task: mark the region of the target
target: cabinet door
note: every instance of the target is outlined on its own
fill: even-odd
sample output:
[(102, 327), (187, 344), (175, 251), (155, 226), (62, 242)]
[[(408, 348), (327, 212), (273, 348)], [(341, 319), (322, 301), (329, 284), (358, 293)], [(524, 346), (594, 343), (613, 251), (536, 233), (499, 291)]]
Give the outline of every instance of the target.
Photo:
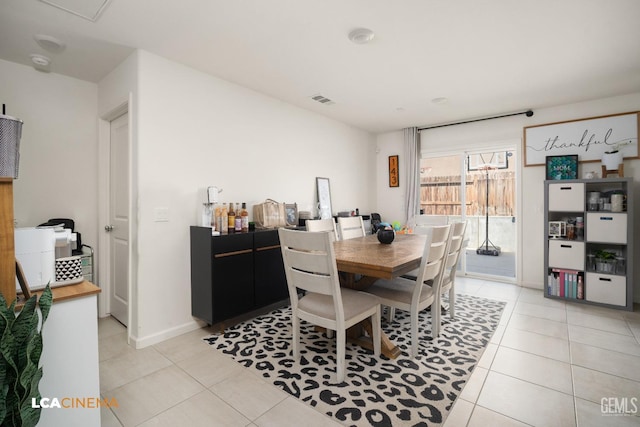
[(549, 246), (548, 263), (550, 267), (569, 269), (581, 271), (584, 271), (585, 259), (585, 246), (584, 242), (561, 240), (549, 240)]
[(549, 211), (555, 211), (580, 212), (585, 210), (585, 190), (584, 183), (550, 183), (548, 189), (549, 193), (548, 206)]
[(622, 306), (626, 306), (626, 277), (595, 273), (587, 273), (585, 284), (585, 299), (588, 301)]
[(253, 241), (251, 233), (216, 237), (213, 238), (212, 294), (213, 316), (213, 321), (225, 320), (252, 310), (254, 306), (253, 279)]
[(212, 295), (212, 274), (213, 268), (212, 243), (211, 228), (191, 226), (190, 231), (191, 284), (191, 315), (210, 324), (214, 323), (213, 318)]
[(587, 213), (586, 232), (586, 237), (589, 242), (595, 242), (627, 244), (627, 213), (621, 213), (599, 212)]
[(277, 230), (255, 233), (254, 240), (255, 252), (254, 252), (255, 292), (255, 299), (256, 307), (263, 307), (272, 303), (283, 300), (289, 297), (285, 273)]

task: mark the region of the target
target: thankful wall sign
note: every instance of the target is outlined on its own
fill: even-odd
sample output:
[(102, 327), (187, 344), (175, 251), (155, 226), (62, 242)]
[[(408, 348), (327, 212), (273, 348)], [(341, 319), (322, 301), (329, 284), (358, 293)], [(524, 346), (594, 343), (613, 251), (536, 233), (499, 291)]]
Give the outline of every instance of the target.
[(578, 155), (579, 161), (584, 162), (600, 161), (604, 152), (619, 147), (625, 158), (638, 158), (638, 131), (640, 120), (640, 112), (627, 113), (589, 118), (524, 127), (524, 150), (525, 166), (545, 165), (546, 156), (573, 155)]

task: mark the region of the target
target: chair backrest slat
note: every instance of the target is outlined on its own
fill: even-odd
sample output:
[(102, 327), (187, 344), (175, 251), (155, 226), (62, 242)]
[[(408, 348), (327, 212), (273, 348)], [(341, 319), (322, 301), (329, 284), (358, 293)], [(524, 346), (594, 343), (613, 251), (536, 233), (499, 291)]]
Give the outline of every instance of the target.
[(331, 218), (328, 219), (310, 220), (305, 221), (306, 230), (312, 232), (328, 231), (332, 232), (335, 240), (339, 240), (338, 237), (335, 221)]
[(338, 223), (339, 237), (341, 240), (345, 240), (353, 238), (365, 236), (364, 224), (361, 216), (356, 216), (352, 217), (338, 217)]
[(279, 233), (280, 243), (292, 306), (297, 307), (298, 295), (297, 288), (310, 292), (333, 296), (335, 309), (342, 311), (339, 282), (333, 247), (333, 238), (329, 232), (310, 232), (291, 230), (280, 228)]
[(456, 268), (459, 261), (461, 252), (463, 247), (467, 224), (466, 222), (456, 222), (452, 224), (452, 236), (450, 245), (445, 264), (445, 275), (452, 275)]
[(293, 269), (290, 272), (290, 276), (296, 285), (296, 288), (306, 290), (304, 291), (326, 295), (333, 295), (332, 288), (332, 278), (329, 276), (325, 276)]
[(422, 258), (418, 278), (418, 283), (424, 283), (429, 280), (433, 280), (434, 286), (439, 289), (440, 282), (439, 277), (443, 270), (443, 264), (445, 261), (445, 256), (448, 252), (451, 233), (451, 225), (445, 225), (443, 226), (435, 226), (430, 229), (425, 243), (425, 247)]

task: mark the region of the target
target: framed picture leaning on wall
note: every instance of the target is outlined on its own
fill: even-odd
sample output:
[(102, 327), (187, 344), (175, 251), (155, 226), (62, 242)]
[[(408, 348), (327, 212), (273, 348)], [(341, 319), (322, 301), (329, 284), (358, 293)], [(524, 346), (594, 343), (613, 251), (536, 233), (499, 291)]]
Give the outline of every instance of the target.
[(578, 173), (578, 155), (564, 155), (562, 156), (546, 156), (546, 180), (556, 180), (577, 179)]

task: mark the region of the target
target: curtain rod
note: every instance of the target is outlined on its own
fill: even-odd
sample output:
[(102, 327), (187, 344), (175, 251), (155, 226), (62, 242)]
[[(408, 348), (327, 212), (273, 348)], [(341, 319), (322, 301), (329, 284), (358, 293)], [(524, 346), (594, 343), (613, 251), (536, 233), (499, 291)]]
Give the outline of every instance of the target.
[(457, 125), (470, 123), (482, 121), (507, 117), (519, 115), (525, 115), (528, 117), (534, 116), (534, 112), (532, 110), (522, 111), (523, 112), (512, 113), (484, 118), (474, 119), (463, 121), (437, 125), (417, 128), (418, 131), (431, 129)]

